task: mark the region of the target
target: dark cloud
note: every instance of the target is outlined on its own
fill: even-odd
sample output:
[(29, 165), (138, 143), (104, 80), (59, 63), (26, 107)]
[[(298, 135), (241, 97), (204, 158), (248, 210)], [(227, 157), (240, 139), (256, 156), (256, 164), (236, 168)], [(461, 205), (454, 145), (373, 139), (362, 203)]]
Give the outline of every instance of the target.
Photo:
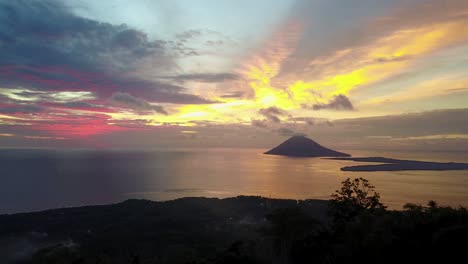
[(5, 114), (23, 114), (38, 113), (42, 112), (46, 109), (45, 108), (37, 105), (31, 104), (15, 104), (17, 105), (4, 106), (0, 107), (0, 113)]
[(286, 113), (285, 111), (279, 108), (275, 107), (270, 107), (268, 108), (264, 108), (259, 110), (259, 113), (266, 116), (267, 115), (285, 115)]
[(194, 95), (183, 93), (186, 89), (180, 86), (166, 83), (142, 80), (134, 78), (127, 78), (119, 76), (113, 76), (103, 73), (81, 71), (64, 67), (35, 67), (16, 65), (0, 67), (0, 86), (7, 87), (24, 87), (30, 89), (32, 93), (36, 94), (42, 91), (90, 91), (102, 98), (110, 97), (115, 92), (126, 92), (131, 91), (132, 95), (144, 98), (153, 102), (160, 102), (182, 104), (203, 104), (215, 102)]
[(157, 105), (153, 105), (144, 100), (140, 98), (137, 98), (131, 95), (130, 94), (117, 92), (112, 95), (111, 99), (112, 101), (117, 103), (131, 108), (135, 110), (148, 111), (153, 111), (162, 114), (166, 115), (168, 114), (165, 109), (161, 106)]
[[(178, 51), (168, 49), (166, 41), (158, 40), (150, 41), (144, 33), (124, 25), (113, 25), (76, 16), (61, 1), (47, 0), (16, 1), (0, 0), (0, 85), (4, 88), (15, 88), (20, 87), (40, 91), (91, 91), (101, 98), (106, 98), (117, 92), (128, 93), (130, 90), (132, 95), (143, 98), (152, 102), (185, 103), (195, 104), (213, 102), (185, 92), (186, 88), (158, 81), (140, 80), (135, 73), (130, 78), (128, 72), (135, 72), (137, 66), (149, 60), (153, 70), (164, 71), (175, 67), (173, 54)], [(197, 51), (188, 51), (184, 50), (192, 54)]]
[(251, 125), (255, 127), (266, 128), (268, 126), (265, 120), (252, 120), (251, 123)]
[(146, 34), (143, 33), (139, 31), (132, 29), (127, 29), (121, 31), (117, 34), (114, 36), (113, 43), (116, 47), (118, 47), (126, 49), (133, 49), (134, 47), (143, 46), (148, 42)]
[(270, 115), (266, 116), (268, 120), (275, 123), (279, 123), (281, 122), (280, 118), (274, 115)]
[(28, 1), (24, 0), (13, 1), (3, 0), (0, 4), (0, 39), (2, 46), (0, 60), (0, 65), (16, 64), (31, 65), (51, 65), (72, 67), (77, 69), (98, 70), (110, 72), (114, 72), (127, 69), (134, 66), (138, 61), (149, 56), (158, 56), (162, 62), (165, 56), (163, 41), (149, 41), (145, 33), (132, 29), (125, 25), (113, 25), (79, 17), (70, 12), (65, 5), (58, 1), (50, 0), (39, 1), (35, 0)]
[(326, 109), (341, 111), (347, 111), (354, 110), (353, 104), (351, 102), (346, 96), (342, 95), (336, 95), (329, 103), (323, 104), (315, 104), (311, 107), (315, 110), (319, 110)]
[(404, 61), (408, 60), (412, 58), (413, 57), (408, 55), (406, 56), (400, 56), (384, 57), (378, 58), (377, 57), (376, 62), (381, 63), (393, 62)]
[(166, 76), (162, 78), (167, 79), (169, 79), (178, 82), (193, 81), (200, 82), (213, 83), (226, 81), (237, 80), (240, 78), (238, 75), (231, 73), (197, 73), (193, 74), (184, 74), (172, 76)]
[(272, 122), (276, 123), (280, 123), (281, 121), (279, 117), (277, 116), (284, 116), (288, 115), (286, 111), (282, 109), (275, 107), (270, 107), (268, 108), (263, 108), (259, 110), (259, 114), (263, 115), (266, 119)]

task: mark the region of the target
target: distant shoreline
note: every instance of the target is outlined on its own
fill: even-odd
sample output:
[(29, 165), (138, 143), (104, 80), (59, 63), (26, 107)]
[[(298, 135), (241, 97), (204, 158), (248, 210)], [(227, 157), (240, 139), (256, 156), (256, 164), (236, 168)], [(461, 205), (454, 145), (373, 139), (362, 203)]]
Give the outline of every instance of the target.
[(417, 161), (413, 160), (405, 160), (395, 159), (380, 157), (339, 157), (335, 158), (328, 158), (326, 159), (339, 160), (362, 162), (381, 163), (383, 164), (371, 165), (364, 165), (346, 166), (339, 169), (342, 171), (377, 172), (378, 171), (395, 171), (418, 170), (434, 171), (457, 170), (468, 170), (468, 163), (440, 162)]

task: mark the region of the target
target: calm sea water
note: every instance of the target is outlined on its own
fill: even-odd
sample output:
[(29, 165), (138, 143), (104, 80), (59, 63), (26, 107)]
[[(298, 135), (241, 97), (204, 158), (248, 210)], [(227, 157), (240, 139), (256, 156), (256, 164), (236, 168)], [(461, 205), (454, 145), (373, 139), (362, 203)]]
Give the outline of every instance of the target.
[[(383, 201), (391, 208), (400, 209), (405, 202), (426, 203), (430, 198), (444, 205), (459, 206), (468, 206), (468, 171), (413, 171), (391, 172), (342, 172), (339, 167), (361, 164), (350, 161), (337, 161), (318, 158), (292, 158), (260, 154), (265, 150), (257, 149), (180, 149), (159, 151), (102, 151), (78, 150), (71, 151), (57, 150), (0, 150), (0, 213), (26, 212), (53, 208), (84, 205), (113, 203), (132, 198), (142, 198), (156, 200), (165, 200), (189, 196), (226, 197), (240, 195), (259, 195), (267, 197), (303, 199), (309, 198), (328, 199), (331, 193), (339, 187), (341, 181), (349, 177), (363, 177), (369, 179), (381, 195)], [(369, 152), (349, 150), (355, 156), (379, 156), (437, 161), (468, 162), (468, 153)]]

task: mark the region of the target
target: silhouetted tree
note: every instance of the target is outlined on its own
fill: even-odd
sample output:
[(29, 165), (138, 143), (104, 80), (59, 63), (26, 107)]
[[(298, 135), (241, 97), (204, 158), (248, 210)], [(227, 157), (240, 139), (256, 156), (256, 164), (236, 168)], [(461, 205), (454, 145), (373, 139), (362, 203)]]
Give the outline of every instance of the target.
[(342, 186), (340, 190), (336, 190), (332, 195), (331, 206), (331, 213), (335, 222), (346, 221), (354, 217), (365, 210), (372, 211), (379, 209), (384, 211), (386, 207), (380, 201), (380, 194), (374, 191), (375, 187), (369, 183), (369, 181), (363, 178), (357, 178), (353, 180), (349, 178), (342, 182)]
[(420, 205), (419, 205), (412, 203), (407, 203), (402, 207), (406, 210), (413, 211), (422, 211), (423, 207)]
[(432, 200), (429, 200), (427, 205), (429, 206), (427, 207), (433, 208), (437, 208), (438, 205), (436, 201)]

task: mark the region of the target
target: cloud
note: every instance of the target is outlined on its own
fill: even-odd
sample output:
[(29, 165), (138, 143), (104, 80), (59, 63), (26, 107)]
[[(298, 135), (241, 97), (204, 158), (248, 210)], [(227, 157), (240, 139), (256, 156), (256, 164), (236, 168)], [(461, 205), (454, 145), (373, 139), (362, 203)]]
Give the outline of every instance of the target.
[(168, 43), (177, 53), (177, 55), (181, 57), (186, 56), (199, 56), (208, 55), (210, 56), (215, 54), (220, 55), (219, 53), (223, 53), (222, 47), (236, 45), (237, 42), (232, 40), (229, 36), (217, 31), (206, 29), (190, 29), (175, 35), (175, 41), (168, 41)]
[[(468, 141), (466, 138), (468, 134), (468, 109), (447, 109), (439, 110), (374, 117), (342, 119), (338, 119), (328, 124), (322, 120), (311, 128), (307, 129), (308, 124), (296, 122), (292, 123), (283, 122), (281, 126), (289, 130), (283, 130), (271, 129), (276, 134), (282, 134), (286, 136), (291, 136), (297, 131), (306, 133), (319, 142), (329, 146), (344, 149), (370, 150), (370, 153), (380, 150), (406, 150), (463, 151), (465, 154), (468, 147)], [(293, 119), (308, 120), (304, 117), (297, 117)]]
[(376, 58), (376, 60), (375, 61), (379, 63), (396, 62), (409, 60), (413, 58), (411, 57), (413, 56), (407, 55), (403, 56), (394, 56), (382, 57)]
[(161, 77), (164, 79), (168, 79), (172, 80), (176, 82), (180, 82), (193, 81), (197, 82), (214, 83), (220, 82), (237, 80), (240, 78), (238, 75), (231, 73), (195, 73), (193, 74), (182, 74), (173, 76)]
[(295, 123), (301, 123), (305, 124), (309, 126), (318, 126), (329, 125), (330, 121), (324, 118), (310, 117), (292, 117), (287, 120), (287, 121)]
[(284, 116), (288, 115), (286, 111), (277, 107), (269, 107), (267, 108), (263, 108), (258, 111), (258, 113), (266, 118), (266, 119), (275, 123), (280, 123), (281, 121), (281, 119), (277, 116)]
[(391, 140), (436, 140), (458, 139), (463, 139), (467, 140), (468, 138), (468, 134), (445, 134), (441, 135), (434, 135), (418, 136), (408, 137), (398, 138), (394, 138), (390, 137)]
[(153, 111), (162, 114), (166, 115), (168, 114), (166, 110), (161, 106), (157, 105), (153, 105), (144, 100), (140, 98), (137, 98), (129, 94), (125, 93), (117, 92), (112, 95), (111, 99), (112, 101), (117, 103), (131, 108), (135, 110), (146, 111)]
[(57, 65), (90, 70), (104, 70), (108, 72), (117, 72), (134, 66), (139, 60), (149, 56), (157, 56), (159, 60), (168, 62), (165, 58), (164, 46), (162, 41), (149, 41), (146, 35), (142, 32), (132, 29), (125, 25), (113, 25), (79, 17), (75, 15), (61, 2), (52, 0), (36, 1), (17, 0), (19, 1), (0, 1), (0, 10), (0, 38), (2, 44), (0, 65), (16, 64), (39, 65)]
[(92, 108), (99, 107), (98, 105), (86, 102), (80, 101), (76, 101), (72, 102), (68, 102), (61, 104), (65, 107), (68, 107), (74, 109), (88, 109)]
[(406, 101), (419, 101), (428, 97), (439, 97), (455, 93), (467, 93), (468, 79), (464, 75), (464, 73), (460, 74), (451, 74), (440, 77), (422, 81), (414, 85), (403, 87), (404, 89), (388, 93), (383, 96), (377, 96), (360, 103), (360, 106), (375, 106), (385, 104), (387, 105), (392, 104), (400, 104)]
[(446, 89), (447, 92), (458, 92), (467, 91), (468, 89), (468, 88), (449, 88), (451, 89)]
[[(179, 58), (184, 57), (197, 56), (201, 56), (209, 54), (213, 55), (212, 54), (212, 48), (219, 47), (227, 43), (232, 43), (232, 40), (223, 34), (219, 32), (211, 30), (205, 29), (189, 29), (175, 35), (175, 39), (166, 42), (166, 47), (171, 49), (174, 54)], [(206, 47), (210, 48), (207, 52)]]
[(52, 102), (61, 103), (96, 99), (95, 95), (91, 92), (87, 91), (44, 91), (25, 89), (21, 88), (15, 89), (10, 89), (0, 88), (0, 94), (9, 99), (14, 101), (23, 102), (29, 101), (32, 102)]
[(269, 115), (286, 115), (287, 113), (283, 110), (279, 108), (272, 106), (274, 107), (264, 108), (259, 110), (259, 113), (266, 116)]
[(306, 134), (300, 133), (299, 133), (289, 128), (283, 127), (280, 128), (273, 131), (275, 132), (282, 136), (302, 136)]
[[(349, 96), (350, 91), (371, 90), (375, 94), (376, 89), (389, 83), (385, 82), (407, 73), (407, 81), (418, 72), (429, 71), (434, 75), (433, 69), (447, 63), (441, 56), (435, 57), (439, 52), (465, 46), (468, 39), (468, 31), (465, 25), (468, 18), (468, 3), (462, 0), (450, 0), (441, 2), (437, 0), (422, 1), (382, 1), (360, 0), (354, 1), (352, 5), (344, 4), (337, 0), (320, 0), (314, 1), (298, 0), (290, 20), (302, 22), (303, 33), (297, 47), (281, 64), (281, 71), (277, 75), (277, 82), (290, 83), (300, 80), (302, 85), (289, 89), (297, 101), (304, 99), (304, 103), (322, 99), (326, 101), (339, 94)], [(460, 61), (460, 56), (453, 53), (447, 56)], [(336, 14), (331, 16), (323, 14)]]
[(200, 54), (196, 49), (188, 46), (186, 46), (185, 41), (176, 41), (178, 42), (171, 41), (166, 42), (168, 43), (172, 50), (175, 56), (179, 57), (190, 56), (199, 56)]
[(251, 123), (252, 126), (257, 127), (264, 128), (268, 127), (268, 126), (265, 120), (252, 120)]
[(22, 0), (14, 1), (0, 0), (0, 86), (7, 88), (23, 87), (30, 90), (43, 91), (89, 91), (102, 98), (110, 97), (113, 92), (127, 92), (131, 90), (134, 95), (156, 102), (181, 103), (210, 103), (211, 101), (186, 93), (185, 87), (138, 77), (138, 70), (141, 65), (151, 65), (151, 70), (163, 73), (176, 67), (173, 52), (164, 40), (149, 40), (145, 33), (127, 26), (104, 23), (75, 15), (61, 1), (47, 0), (42, 1), (34, 0), (30, 1)]
[(345, 111), (354, 110), (354, 108), (351, 102), (346, 96), (342, 95), (337, 95), (329, 102), (325, 104), (315, 104), (311, 107), (315, 110), (330, 109), (330, 110)]
[(428, 1), (412, 3), (409, 1), (405, 8), (397, 8), (391, 13), (376, 20), (372, 27), (369, 29), (376, 30), (385, 31), (403, 27), (416, 27), (425, 24), (433, 24), (468, 19), (468, 3), (464, 0), (446, 0), (442, 1), (436, 0), (428, 0)]
[(375, 117), (335, 120), (334, 123), (335, 125), (334, 132), (327, 130), (326, 134), (344, 134), (351, 138), (358, 136), (387, 136), (395, 138), (420, 137), (433, 135), (458, 134), (468, 134), (468, 109), (448, 109), (444, 110), (436, 110), (432, 111)]
[(18, 113), (13, 117), (5, 117), (0, 114), (0, 124), (2, 124), (2, 131), (17, 135), (23, 135), (45, 137), (87, 138), (100, 134), (108, 134), (116, 132), (133, 130), (137, 129), (141, 131), (143, 127), (138, 127), (120, 126), (120, 121), (109, 121), (109, 116), (103, 113), (81, 112), (82, 113), (66, 114), (65, 112), (51, 111), (48, 107), (43, 110), (29, 115)]
[(187, 30), (183, 32), (176, 35), (176, 39), (177, 39), (180, 41), (185, 42), (193, 38), (199, 37), (203, 35), (203, 31), (199, 29), (190, 29), (192, 30)]
[(234, 91), (236, 92), (226, 93), (221, 95), (220, 97), (223, 98), (242, 98), (245, 94), (245, 92), (239, 91)]
[[(203, 29), (188, 30), (176, 35), (174, 40), (162, 40), (157, 36), (167, 36), (174, 27), (164, 28), (164, 32), (150, 31), (151, 39), (139, 29), (117, 23), (111, 24), (81, 17), (61, 1), (47, 0), (14, 1), (0, 0), (0, 108), (6, 109), (0, 117), (0, 124), (22, 124), (25, 130), (39, 126), (46, 137), (45, 128), (71, 134), (88, 129), (87, 135), (127, 128), (144, 128), (173, 125), (212, 126), (222, 124), (242, 124), (259, 133), (267, 133), (280, 127), (298, 131), (327, 130), (339, 130), (344, 121), (329, 122), (307, 117), (308, 115), (335, 118), (375, 115), (399, 112), (406, 108), (391, 108), (387, 102), (411, 101), (406, 103), (410, 109), (421, 109), (423, 96), (437, 96), (466, 91), (466, 81), (459, 82), (459, 76), (448, 82), (435, 82), (437, 75), (448, 69), (457, 71), (463, 68), (463, 58), (457, 54), (464, 50), (468, 34), (465, 26), (468, 12), (466, 1), (448, 0), (443, 4), (430, 0), (423, 3), (403, 0), (389, 1), (358, 0), (354, 3), (342, 3), (338, 0), (297, 1), (299, 8), (294, 10), (283, 26), (275, 24), (272, 33), (257, 50), (245, 49), (247, 54), (240, 54), (243, 44), (236, 47), (223, 36)], [(360, 119), (342, 131), (359, 134), (365, 121)], [(462, 105), (457, 101), (440, 101), (425, 107), (431, 108)], [(302, 120), (293, 120), (289, 114), (303, 116)], [(98, 118), (97, 129), (93, 131), (93, 118)], [(339, 110), (344, 112), (314, 111), (313, 110)], [(107, 19), (99, 14), (93, 14), (100, 19)], [(424, 85), (419, 85), (427, 80), (433, 80)], [(253, 127), (271, 127), (261, 130)], [(361, 111), (345, 112), (356, 108)], [(34, 107), (46, 109), (35, 111)], [(349, 99), (350, 93), (356, 102)], [(417, 76), (411, 72), (422, 72)]]
[[(392, 1), (357, 0), (348, 5), (339, 0), (320, 0), (314, 1), (298, 0), (293, 11), (293, 19), (301, 21), (304, 26), (304, 35), (298, 48), (287, 66), (292, 66), (295, 62), (297, 67), (284, 67), (285, 70), (294, 71), (305, 66), (308, 60), (315, 59), (326, 54), (330, 55), (337, 51), (348, 49), (354, 49), (401, 30), (409, 30), (430, 25), (436, 28), (441, 23), (464, 21), (467, 17), (468, 3), (464, 0), (435, 0), (413, 1), (398, 0)], [(322, 41), (317, 41), (318, 37)]]
[[(215, 102), (195, 95), (184, 93), (186, 88), (176, 85), (167, 83), (143, 80), (136, 78), (130, 78), (118, 75), (114, 76), (99, 72), (88, 72), (66, 67), (55, 67), (51, 66), (35, 67), (18, 65), (8, 66), (0, 67), (0, 85), (3, 87), (26, 87), (30, 93), (42, 93), (46, 91), (63, 91), (68, 93), (77, 92), (84, 92), (91, 93), (101, 98), (106, 98), (110, 96), (115, 92), (126, 92), (130, 90), (136, 96), (143, 97), (151, 101), (181, 104), (205, 104)], [(8, 90), (16, 91), (17, 89), (9, 88)]]
[(209, 40), (205, 42), (207, 46), (216, 47), (216, 46), (220, 46), (224, 44), (224, 41), (220, 40), (215, 41)]
[(0, 114), (26, 114), (43, 112), (46, 109), (43, 107), (32, 104), (15, 104), (17, 105), (4, 106), (4, 105), (0, 107)]
[(282, 127), (282, 128), (277, 129), (276, 132), (281, 135), (284, 136), (293, 136), (295, 133), (295, 131), (291, 130), (292, 129)]

